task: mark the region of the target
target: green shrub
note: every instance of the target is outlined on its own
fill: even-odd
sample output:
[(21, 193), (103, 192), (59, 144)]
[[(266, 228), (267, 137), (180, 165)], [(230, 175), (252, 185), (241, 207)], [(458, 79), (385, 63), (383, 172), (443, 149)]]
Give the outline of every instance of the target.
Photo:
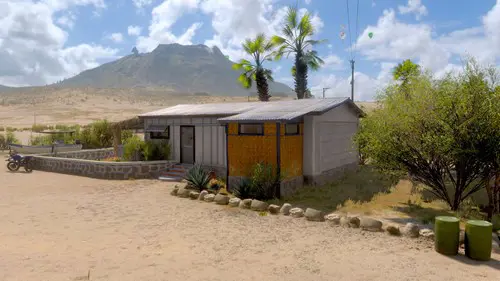
[(46, 135), (48, 136), (31, 136), (30, 139), (30, 145), (50, 145), (53, 143), (52, 139), (50, 135)]
[(154, 161), (167, 160), (170, 156), (171, 149), (170, 145), (168, 141), (154, 142), (149, 141), (145, 143), (144, 152), (143, 150), (144, 157), (146, 161)]
[(242, 179), (238, 185), (233, 188), (231, 190), (233, 194), (234, 195), (239, 198), (244, 199), (254, 198), (253, 190), (252, 185), (250, 180), (246, 179)]
[(10, 127), (6, 127), (6, 131), (8, 132), (12, 132), (16, 131), (16, 128)]
[(143, 159), (144, 155), (143, 154), (145, 149), (146, 143), (137, 136), (133, 136), (126, 141), (123, 148), (123, 158), (129, 161), (139, 161)]
[(6, 131), (5, 130), (5, 128), (4, 127), (0, 127), (0, 132)]
[(9, 144), (18, 144), (20, 143), (18, 139), (16, 137), (13, 132), (7, 132), (5, 135), (1, 134), (0, 135), (0, 150), (4, 150), (9, 149)]
[(121, 133), (121, 138), (124, 142), (130, 138), (134, 135), (132, 130), (122, 130)]
[(254, 199), (263, 200), (267, 200), (274, 199), (276, 190), (279, 186), (279, 179), (277, 175), (273, 166), (268, 164), (262, 163), (258, 163), (252, 168), (252, 173), (250, 178), (253, 196)]
[(50, 129), (48, 125), (39, 124), (35, 124), (31, 126), (33, 127), (31, 128), (32, 132), (39, 132)]
[(210, 174), (201, 167), (201, 165), (197, 164), (196, 163), (187, 173), (185, 179), (188, 181), (189, 185), (199, 190), (204, 190), (208, 188), (208, 184), (210, 181)]
[(107, 148), (113, 146), (113, 134), (111, 124), (106, 120), (100, 120), (92, 123), (84, 127), (84, 129), (80, 131), (79, 138), (83, 144), (85, 149), (90, 149)]

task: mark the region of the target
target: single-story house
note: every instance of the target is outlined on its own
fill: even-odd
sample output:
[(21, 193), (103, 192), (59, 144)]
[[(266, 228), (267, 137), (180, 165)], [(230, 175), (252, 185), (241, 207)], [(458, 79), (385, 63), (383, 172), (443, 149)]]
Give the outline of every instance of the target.
[(200, 164), (213, 170), (220, 176), (227, 178), (229, 189), (243, 177), (248, 177), (255, 163), (262, 162), (273, 165), (283, 178), (280, 192), (281, 196), (291, 193), (305, 183), (314, 185), (326, 183), (341, 176), (345, 170), (357, 168), (358, 156), (352, 140), (358, 128), (359, 119), (363, 113), (350, 98), (330, 98), (326, 99), (309, 99), (263, 102), (224, 103), (218, 104), (183, 104), (139, 115), (144, 120), (145, 140), (167, 139), (172, 147), (171, 159), (179, 163)]

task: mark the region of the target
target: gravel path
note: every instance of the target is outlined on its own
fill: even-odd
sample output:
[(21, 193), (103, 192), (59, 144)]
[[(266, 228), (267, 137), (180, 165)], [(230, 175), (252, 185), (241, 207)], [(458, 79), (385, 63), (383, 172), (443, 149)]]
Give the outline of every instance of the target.
[(6, 172), (0, 167), (0, 280), (86, 280), (90, 269), (90, 280), (180, 280), (184, 281), (199, 280), (375, 280), (497, 280), (500, 275), (500, 255), (494, 253), (493, 260), (487, 263), (472, 262), (463, 257), (449, 258), (435, 253), (428, 242), (388, 236), (383, 233), (369, 233), (358, 230), (329, 227), (326, 223), (315, 223), (283, 216), (260, 216), (254, 212), (172, 197), (168, 194), (173, 185), (154, 181), (104, 181), (35, 171), (31, 174)]

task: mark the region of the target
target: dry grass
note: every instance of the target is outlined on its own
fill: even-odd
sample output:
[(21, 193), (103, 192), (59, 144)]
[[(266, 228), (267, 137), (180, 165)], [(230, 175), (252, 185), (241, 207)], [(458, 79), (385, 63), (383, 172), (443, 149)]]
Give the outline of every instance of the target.
[(355, 213), (386, 218), (388, 219), (405, 221), (405, 219), (416, 220), (425, 224), (432, 222), (435, 216), (442, 215), (454, 215), (443, 201), (436, 200), (429, 202), (423, 199), (422, 187), (413, 188), (412, 184), (406, 180), (401, 180), (382, 174), (369, 166), (361, 166), (358, 171), (347, 174), (344, 178), (337, 182), (329, 185), (318, 187), (310, 187), (290, 197), (282, 199), (280, 203), (284, 202), (288, 202), (295, 206), (306, 208), (309, 207), (325, 211), (326, 212), (337, 211), (343, 213)]

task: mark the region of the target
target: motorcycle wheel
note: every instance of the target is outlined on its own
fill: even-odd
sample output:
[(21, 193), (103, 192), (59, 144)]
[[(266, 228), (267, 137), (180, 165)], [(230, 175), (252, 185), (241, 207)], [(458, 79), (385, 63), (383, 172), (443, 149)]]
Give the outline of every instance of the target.
[(27, 162), (24, 167), (24, 168), (27, 173), (31, 173), (33, 170), (31, 167), (31, 166), (30, 162)]
[(20, 167), (18, 163), (16, 162), (11, 162), (13, 161), (9, 162), (8, 161), (7, 168), (11, 171), (17, 171), (19, 168)]

